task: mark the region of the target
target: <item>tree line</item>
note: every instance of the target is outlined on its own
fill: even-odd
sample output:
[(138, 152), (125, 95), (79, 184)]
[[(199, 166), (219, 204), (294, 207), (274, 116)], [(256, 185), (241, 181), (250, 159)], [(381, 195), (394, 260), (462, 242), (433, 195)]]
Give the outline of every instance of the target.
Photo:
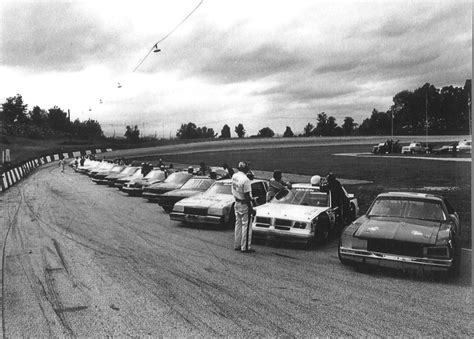
[[(339, 126), (334, 117), (322, 112), (317, 114), (314, 122), (308, 122), (300, 133), (295, 134), (288, 125), (282, 133), (283, 137), (343, 136), (362, 135), (410, 135), (423, 134), (428, 130), (430, 135), (441, 134), (468, 134), (470, 122), (471, 80), (467, 79), (463, 87), (446, 86), (440, 89), (428, 83), (413, 91), (405, 90), (398, 93), (393, 97), (393, 105), (385, 112), (373, 109), (370, 117), (365, 118), (359, 126), (351, 116), (344, 117), (343, 123)], [(78, 121), (70, 122), (68, 115), (56, 105), (47, 111), (36, 106), (29, 112), (20, 94), (15, 96), (8, 98), (2, 105), (7, 130), (13, 134), (18, 134), (18, 128), (30, 137), (39, 137), (50, 136), (45, 134), (58, 132), (72, 136), (92, 138), (103, 137), (103, 133), (100, 125), (96, 120)], [(175, 136), (180, 139), (198, 139), (231, 138), (231, 127), (225, 123), (219, 134), (211, 128), (197, 126), (194, 122), (182, 123)], [(125, 136), (129, 141), (136, 142), (140, 141), (140, 132), (137, 126), (126, 126)], [(257, 134), (249, 137), (272, 138), (276, 133), (268, 126), (259, 130)], [(242, 123), (234, 126), (234, 131), (238, 138), (246, 137), (246, 131)]]
[(28, 111), (27, 104), (24, 104), (22, 96), (18, 93), (16, 96), (10, 97), (2, 104), (3, 119), (7, 133), (14, 135), (32, 138), (41, 138), (67, 136), (82, 138), (100, 138), (104, 136), (101, 126), (97, 121), (89, 119), (81, 122), (78, 118), (71, 123), (69, 115), (60, 108), (55, 106), (47, 110), (42, 109), (38, 106), (34, 106), (32, 110)]

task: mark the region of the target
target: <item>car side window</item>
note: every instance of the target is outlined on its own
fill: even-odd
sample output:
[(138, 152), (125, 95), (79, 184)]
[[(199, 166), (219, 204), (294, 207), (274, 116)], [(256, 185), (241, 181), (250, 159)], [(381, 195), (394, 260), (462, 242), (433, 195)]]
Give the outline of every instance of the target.
[(444, 202), (448, 212), (448, 214), (454, 214), (455, 212), (454, 208), (452, 206), (448, 201), (447, 199), (444, 199)]
[(266, 191), (262, 183), (261, 182), (257, 182), (252, 184), (252, 196), (255, 200), (257, 204), (258, 206), (266, 201)]

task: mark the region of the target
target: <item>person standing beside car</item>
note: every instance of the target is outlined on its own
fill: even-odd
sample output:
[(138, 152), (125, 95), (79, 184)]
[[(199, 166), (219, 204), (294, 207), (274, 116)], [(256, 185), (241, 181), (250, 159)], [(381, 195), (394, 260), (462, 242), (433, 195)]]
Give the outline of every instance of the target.
[(246, 174), (249, 170), (247, 163), (241, 161), (238, 165), (238, 172), (232, 176), (232, 191), (235, 201), (234, 207), (235, 215), (234, 246), (234, 250), (240, 250), (244, 253), (250, 253), (255, 251), (251, 247), (252, 228), (251, 227), (252, 216), (255, 215), (255, 211), (252, 206), (251, 187), (251, 181)]

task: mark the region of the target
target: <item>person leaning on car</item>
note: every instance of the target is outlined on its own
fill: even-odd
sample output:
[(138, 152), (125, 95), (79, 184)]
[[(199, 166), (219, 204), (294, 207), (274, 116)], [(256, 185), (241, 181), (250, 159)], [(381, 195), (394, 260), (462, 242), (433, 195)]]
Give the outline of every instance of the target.
[(282, 180), (282, 172), (279, 170), (274, 170), (273, 175), (273, 176), (269, 181), (269, 188), (267, 193), (266, 200), (268, 202), (277, 194), (284, 189), (291, 189), (291, 184), (290, 182), (286, 182)]
[(347, 222), (349, 217), (349, 204), (350, 202), (343, 189), (342, 186), (333, 173), (329, 173), (326, 177), (325, 180), (321, 180), (320, 185), (320, 189), (322, 192), (326, 192), (330, 191), (331, 193), (332, 206), (336, 206), (339, 207), (340, 213), (340, 218), (342, 222)]
[(252, 216), (256, 213), (252, 206), (251, 187), (251, 180), (248, 178), (247, 173), (249, 171), (248, 164), (244, 162), (239, 162), (238, 167), (239, 171), (232, 176), (232, 193), (235, 199), (235, 203), (234, 207), (235, 213), (234, 247), (235, 250), (241, 250), (241, 252), (246, 253), (255, 252), (251, 247), (252, 230), (251, 225)]

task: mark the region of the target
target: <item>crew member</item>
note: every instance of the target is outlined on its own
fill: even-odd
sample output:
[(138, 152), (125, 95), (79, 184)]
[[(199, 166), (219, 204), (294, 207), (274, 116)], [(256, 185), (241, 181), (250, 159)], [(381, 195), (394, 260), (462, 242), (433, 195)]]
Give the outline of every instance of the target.
[(252, 206), (251, 189), (251, 182), (247, 175), (249, 169), (247, 163), (241, 161), (238, 165), (238, 172), (233, 175), (232, 180), (232, 193), (235, 199), (235, 203), (234, 207), (235, 213), (234, 247), (235, 250), (241, 250), (241, 252), (246, 253), (255, 252), (251, 247), (251, 239), (252, 233), (251, 224), (252, 216), (255, 215), (255, 211)]
[(233, 169), (226, 163), (224, 163), (223, 166), (222, 166), (226, 173), (221, 179), (229, 179), (233, 177), (234, 173)]
[(344, 223), (348, 222), (350, 217), (349, 214), (349, 199), (346, 194), (340, 183), (336, 178), (336, 177), (333, 173), (329, 173), (326, 177), (324, 181), (322, 179), (320, 185), (320, 190), (324, 192), (331, 191), (331, 200), (332, 206), (337, 206), (340, 212), (339, 215), (340, 220)]
[(269, 181), (269, 189), (267, 193), (266, 200), (267, 202), (271, 200), (274, 196), (284, 189), (291, 189), (291, 183), (283, 181), (282, 176), (282, 172), (279, 170), (274, 170), (273, 175), (273, 176)]

